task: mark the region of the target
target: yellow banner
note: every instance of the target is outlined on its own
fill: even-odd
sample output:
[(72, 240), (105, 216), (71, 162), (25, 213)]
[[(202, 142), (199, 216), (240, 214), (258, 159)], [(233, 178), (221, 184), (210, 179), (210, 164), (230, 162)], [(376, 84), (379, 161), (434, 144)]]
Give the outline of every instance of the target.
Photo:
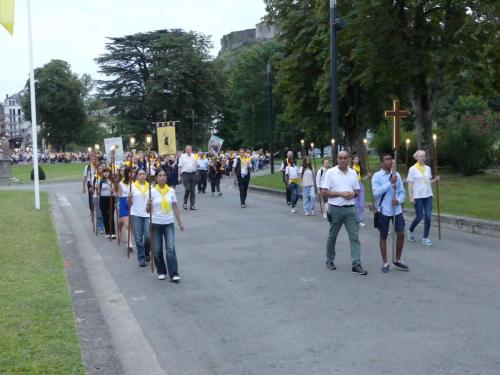
[(11, 34), (13, 34), (14, 26), (14, 16), (15, 0), (0, 0), (0, 24), (5, 27), (6, 30)]
[(157, 127), (158, 147), (158, 151), (160, 155), (175, 155), (177, 150), (176, 145), (176, 135), (175, 126), (167, 126), (163, 127)]

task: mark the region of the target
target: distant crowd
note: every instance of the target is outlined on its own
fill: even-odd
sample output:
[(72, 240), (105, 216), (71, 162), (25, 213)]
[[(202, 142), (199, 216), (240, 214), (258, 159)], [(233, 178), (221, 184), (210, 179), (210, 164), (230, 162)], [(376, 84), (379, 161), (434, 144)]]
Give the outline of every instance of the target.
[[(78, 152), (63, 152), (59, 153), (49, 152), (45, 152), (38, 155), (38, 162), (42, 164), (70, 163), (75, 162), (80, 162), (84, 163), (89, 161), (90, 157), (88, 153)], [(33, 153), (30, 151), (16, 151), (11, 154), (11, 160), (12, 164), (29, 164), (33, 162)]]

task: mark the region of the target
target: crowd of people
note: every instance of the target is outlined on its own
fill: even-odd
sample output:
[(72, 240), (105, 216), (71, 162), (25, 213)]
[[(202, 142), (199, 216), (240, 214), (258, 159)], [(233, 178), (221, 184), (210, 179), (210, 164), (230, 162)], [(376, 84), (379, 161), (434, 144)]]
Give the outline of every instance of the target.
[[(38, 162), (41, 164), (47, 164), (66, 163), (79, 162), (84, 163), (89, 161), (90, 155), (89, 153), (79, 152), (60, 152), (58, 153), (46, 151), (38, 154)], [(11, 154), (11, 160), (12, 164), (29, 164), (33, 162), (33, 155), (32, 151), (28, 150), (23, 150), (15, 149)]]
[[(124, 162), (117, 163), (101, 155), (90, 155), (83, 175), (83, 192), (88, 194), (88, 201), (96, 234), (103, 234), (111, 241), (115, 239), (123, 243), (130, 253), (135, 246), (139, 267), (145, 267), (149, 261), (155, 264), (159, 280), (164, 280), (168, 275), (173, 282), (180, 282), (175, 246), (175, 234), (174, 221), (178, 223), (180, 230), (184, 230), (175, 191), (178, 185), (183, 184), (182, 206), (184, 210), (196, 211), (196, 194), (207, 194), (209, 183), (211, 195), (221, 196), (220, 182), (224, 176), (234, 177), (239, 190), (241, 208), (247, 208), (247, 194), (252, 172), (269, 167), (269, 155), (242, 149), (216, 154), (194, 151), (187, 145), (183, 153), (167, 156), (141, 152), (126, 155)], [(297, 213), (297, 203), (301, 194), (304, 216), (317, 216), (317, 205), (323, 216), (330, 224), (326, 249), (326, 266), (331, 270), (335, 270), (336, 242), (339, 231), (344, 225), (348, 233), (351, 251), (352, 272), (361, 275), (367, 275), (361, 264), (361, 245), (359, 239), (359, 228), (365, 226), (365, 198), (363, 181), (370, 178), (375, 216), (374, 225), (380, 233), (381, 272), (388, 273), (391, 267), (387, 255), (387, 242), (392, 220), (394, 233), (392, 267), (406, 272), (410, 268), (401, 260), (405, 236), (405, 224), (402, 207), (406, 197), (405, 183), (408, 187), (410, 200), (414, 203), (416, 216), (407, 232), (409, 241), (415, 241), (414, 229), (425, 218), (423, 245), (433, 246), (429, 236), (432, 206), (432, 183), (439, 180), (439, 176), (434, 178), (429, 167), (425, 165), (426, 156), (425, 151), (420, 150), (415, 153), (416, 164), (410, 168), (404, 181), (396, 170), (392, 154), (381, 155), (381, 169), (373, 175), (363, 169), (359, 156), (345, 151), (339, 152), (336, 166), (330, 167), (329, 159), (324, 159), (317, 170), (308, 156), (304, 156), (299, 167), (292, 151), (288, 152), (280, 165), (286, 192), (286, 202), (292, 214)], [(122, 233), (125, 229), (128, 235), (125, 240)]]

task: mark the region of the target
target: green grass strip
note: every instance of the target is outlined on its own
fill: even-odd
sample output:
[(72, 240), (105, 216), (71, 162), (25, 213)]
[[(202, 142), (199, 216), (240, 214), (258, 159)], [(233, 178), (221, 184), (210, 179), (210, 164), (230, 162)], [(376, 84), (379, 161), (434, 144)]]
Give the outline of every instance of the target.
[[(50, 181), (55, 182), (59, 181), (82, 180), (84, 169), (86, 164), (80, 163), (57, 163), (55, 164), (40, 164), (46, 175), (46, 181)], [(30, 175), (32, 169), (32, 165), (14, 165), (12, 168), (12, 175), (22, 183), (27, 183), (31, 182)]]
[(34, 197), (32, 192), (22, 192), (0, 191), (0, 299), (1, 303), (0, 316), (0, 374), (48, 374), (55, 375), (84, 374), (84, 370), (75, 325), (75, 320), (64, 270), (60, 248), (51, 216), (47, 193), (41, 195), (41, 211), (34, 211)]

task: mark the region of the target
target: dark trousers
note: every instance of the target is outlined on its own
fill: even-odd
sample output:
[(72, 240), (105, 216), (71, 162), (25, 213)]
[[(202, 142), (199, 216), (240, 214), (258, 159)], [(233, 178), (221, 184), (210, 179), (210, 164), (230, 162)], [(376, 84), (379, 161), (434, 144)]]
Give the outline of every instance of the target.
[(207, 176), (208, 172), (204, 170), (199, 170), (198, 181), (198, 193), (202, 192), (204, 193), (206, 192), (207, 182)]
[(250, 179), (250, 175), (245, 175), (247, 176), (239, 176), (237, 177), (238, 185), (240, 193), (240, 201), (242, 205), (245, 204), (247, 195), (248, 187)]
[(185, 173), (182, 173), (182, 182), (185, 189), (184, 200), (184, 205), (187, 205), (188, 197), (190, 201), (190, 205), (192, 208), (195, 204), (195, 200), (196, 178), (196, 172), (188, 173), (183, 172)]
[(210, 179), (211, 188), (211, 192), (214, 193), (216, 192), (214, 191), (220, 192), (220, 183), (221, 179), (219, 178), (213, 178), (215, 179)]
[(100, 196), (100, 201), (99, 203), (103, 218), (103, 221), (105, 229), (105, 233), (108, 235), (112, 235), (116, 234), (115, 229), (115, 222), (114, 218), (115, 202), (114, 197), (104, 196)]
[(91, 193), (90, 189), (92, 189), (92, 184), (89, 182), (87, 182), (88, 198), (89, 208), (91, 212), (94, 212), (93, 201), (93, 190)]

